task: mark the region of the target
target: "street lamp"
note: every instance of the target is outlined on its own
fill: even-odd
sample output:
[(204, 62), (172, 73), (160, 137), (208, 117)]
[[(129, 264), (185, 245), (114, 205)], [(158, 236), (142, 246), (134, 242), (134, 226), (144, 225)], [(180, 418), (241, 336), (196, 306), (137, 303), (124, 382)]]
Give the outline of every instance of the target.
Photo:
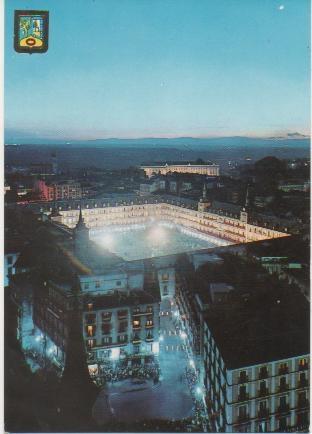
[(186, 333), (183, 331), (182, 331), (180, 335), (182, 339), (186, 339), (187, 337)]

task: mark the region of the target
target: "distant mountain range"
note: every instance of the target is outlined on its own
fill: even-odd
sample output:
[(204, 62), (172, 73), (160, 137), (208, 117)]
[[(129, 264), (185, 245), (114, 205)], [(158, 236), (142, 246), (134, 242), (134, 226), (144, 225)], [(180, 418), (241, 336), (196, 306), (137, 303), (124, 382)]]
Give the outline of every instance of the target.
[(113, 138), (89, 140), (72, 140), (68, 141), (60, 140), (31, 138), (23, 139), (11, 139), (6, 142), (7, 145), (19, 144), (32, 145), (63, 145), (69, 147), (96, 147), (100, 148), (121, 147), (166, 147), (185, 148), (189, 147), (194, 148), (199, 148), (215, 146), (221, 147), (242, 146), (248, 146), (252, 147), (265, 146), (308, 147), (310, 144), (310, 138), (308, 136), (296, 132), (289, 133), (285, 136), (269, 137), (264, 138), (240, 136), (207, 138), (182, 137), (174, 138), (147, 138), (127, 139)]

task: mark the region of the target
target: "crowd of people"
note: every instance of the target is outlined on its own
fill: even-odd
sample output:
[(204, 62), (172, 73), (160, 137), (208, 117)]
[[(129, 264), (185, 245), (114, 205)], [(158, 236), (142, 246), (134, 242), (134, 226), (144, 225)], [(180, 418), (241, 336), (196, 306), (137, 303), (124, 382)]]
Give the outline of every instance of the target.
[(137, 379), (141, 380), (152, 379), (156, 384), (159, 380), (160, 372), (159, 364), (155, 361), (141, 365), (137, 365), (125, 366), (125, 364), (116, 364), (116, 366), (105, 364), (99, 365), (99, 369), (97, 375), (97, 382), (102, 385), (108, 382), (115, 382), (127, 379)]

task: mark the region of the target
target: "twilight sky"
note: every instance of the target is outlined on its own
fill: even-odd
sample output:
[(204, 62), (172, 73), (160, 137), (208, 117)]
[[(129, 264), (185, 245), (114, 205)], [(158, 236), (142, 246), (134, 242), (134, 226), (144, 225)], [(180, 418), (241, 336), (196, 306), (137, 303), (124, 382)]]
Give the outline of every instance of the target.
[[(56, 0), (5, 0), (6, 39), (5, 44), (5, 141), (21, 140), (33, 137), (65, 139), (121, 137), (160, 137), (191, 136), (197, 137), (243, 135), (270, 135), (297, 131), (305, 134), (309, 132), (309, 15), (309, 0)], [(50, 11), (49, 51), (45, 54), (17, 54), (13, 48), (13, 9), (44, 9)]]

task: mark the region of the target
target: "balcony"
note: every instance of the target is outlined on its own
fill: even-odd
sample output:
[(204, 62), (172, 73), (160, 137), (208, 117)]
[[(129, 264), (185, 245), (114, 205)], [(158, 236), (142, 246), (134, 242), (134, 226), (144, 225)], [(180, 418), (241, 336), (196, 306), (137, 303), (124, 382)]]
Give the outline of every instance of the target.
[(152, 337), (146, 337), (145, 341), (146, 339), (146, 342), (153, 342), (154, 340), (154, 338)]
[(308, 370), (309, 368), (309, 364), (307, 363), (303, 363), (305, 364), (299, 364), (299, 371)]
[(137, 330), (135, 331), (141, 330), (141, 325), (133, 325), (133, 330)]
[(241, 374), (238, 379), (238, 382), (241, 383), (247, 383), (248, 381), (248, 375), (246, 374)]
[(242, 415), (238, 415), (237, 422), (238, 423), (240, 424), (249, 422), (249, 416), (248, 414), (244, 414)]
[(278, 375), (285, 375), (289, 373), (289, 371), (288, 367), (280, 367), (278, 371)]
[(278, 388), (278, 392), (284, 392), (288, 391), (289, 387), (289, 385), (285, 383), (286, 384), (280, 384)]
[(289, 404), (285, 404), (285, 405), (280, 406), (277, 408), (277, 412), (281, 414), (289, 413), (290, 409)]
[(306, 379), (303, 379), (299, 380), (298, 384), (298, 388), (303, 388), (308, 387), (308, 380)]
[(265, 409), (260, 409), (258, 412), (258, 418), (263, 419), (268, 418), (269, 416), (269, 409), (267, 408), (263, 408)]
[(267, 388), (261, 388), (260, 390), (259, 388), (258, 395), (259, 397), (263, 397), (269, 395), (269, 389)]
[(245, 401), (249, 400), (249, 394), (247, 393), (242, 393), (238, 395), (238, 401)]
[(309, 400), (307, 399), (300, 399), (302, 400), (298, 400), (298, 408), (302, 409), (305, 408), (309, 408)]
[(141, 338), (137, 337), (134, 337), (132, 340), (133, 345), (134, 344), (138, 344), (141, 343)]
[(259, 373), (259, 379), (264, 379), (268, 377), (268, 370), (261, 370)]
[(154, 327), (154, 324), (148, 325), (146, 323), (145, 327), (146, 329), (150, 329)]

